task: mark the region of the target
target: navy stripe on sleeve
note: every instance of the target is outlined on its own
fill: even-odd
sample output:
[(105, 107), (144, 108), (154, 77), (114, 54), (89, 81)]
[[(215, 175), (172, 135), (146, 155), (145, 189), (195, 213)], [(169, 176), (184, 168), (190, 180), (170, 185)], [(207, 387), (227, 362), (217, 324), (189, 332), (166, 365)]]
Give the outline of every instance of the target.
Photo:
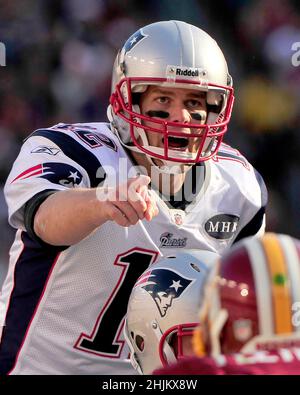
[(265, 207), (266, 207), (268, 200), (268, 193), (267, 188), (263, 179), (263, 178), (259, 172), (255, 169), (254, 170), (256, 179), (260, 187), (261, 193), (261, 205)]
[(243, 238), (250, 236), (253, 236), (258, 232), (262, 225), (265, 212), (265, 207), (261, 207), (260, 209), (251, 220), (239, 233), (234, 241), (234, 243), (235, 243)]
[(22, 232), (21, 238), (24, 244), (24, 248), (15, 266), (14, 279), (14, 287), (11, 294), (9, 306), (6, 315), (5, 325), (3, 329), (0, 347), (0, 375), (8, 374), (14, 367), (16, 359), (21, 347), (27, 330), (34, 315), (35, 310), (39, 302), (49, 275), (59, 255), (57, 250), (46, 249), (30, 238), (26, 232)]
[(234, 239), (234, 243), (246, 237), (255, 235), (260, 229), (262, 225), (266, 207), (268, 200), (268, 192), (264, 181), (262, 176), (260, 174), (255, 168), (254, 170), (255, 176), (260, 188), (261, 194), (261, 206), (262, 206), (250, 221), (239, 233), (235, 240)]

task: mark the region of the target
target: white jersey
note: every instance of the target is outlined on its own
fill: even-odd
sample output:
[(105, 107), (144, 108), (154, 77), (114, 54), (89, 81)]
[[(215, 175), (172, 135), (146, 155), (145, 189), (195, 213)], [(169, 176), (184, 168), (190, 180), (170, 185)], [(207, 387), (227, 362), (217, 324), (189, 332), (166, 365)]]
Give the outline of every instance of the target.
[(128, 360), (128, 351), (123, 335), (124, 318), (131, 289), (139, 276), (156, 260), (179, 249), (202, 249), (221, 253), (238, 238), (263, 231), (266, 193), (264, 184), (260, 176), (240, 153), (223, 144), (217, 157), (200, 167), (205, 170), (204, 179), (192, 202), (183, 209), (173, 207), (155, 192), (159, 213), (152, 221), (140, 220), (136, 225), (125, 228), (110, 221), (98, 228), (76, 245), (64, 248), (48, 247), (31, 238), (24, 228), (24, 204), (39, 192), (47, 190), (62, 190), (75, 187), (96, 187), (103, 181), (108, 182), (116, 173), (121, 180), (136, 175), (137, 171), (116, 137), (105, 123), (73, 124), (59, 124), (49, 129), (37, 130), (25, 142), (8, 178), (5, 188), (10, 224), (18, 229), (10, 253), (9, 271), (3, 287), (0, 302), (0, 324), (3, 328), (0, 349), (0, 373), (21, 374), (135, 374)]

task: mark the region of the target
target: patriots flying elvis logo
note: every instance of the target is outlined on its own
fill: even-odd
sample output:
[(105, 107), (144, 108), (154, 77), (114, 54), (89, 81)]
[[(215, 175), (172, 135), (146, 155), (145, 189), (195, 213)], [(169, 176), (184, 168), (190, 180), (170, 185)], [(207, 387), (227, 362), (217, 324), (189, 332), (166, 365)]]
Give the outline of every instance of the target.
[(24, 171), (12, 180), (11, 184), (19, 180), (38, 177), (46, 179), (52, 183), (57, 184), (63, 185), (69, 187), (74, 187), (80, 184), (82, 180), (83, 176), (77, 169), (70, 165), (60, 163), (51, 162), (47, 163), (39, 164), (28, 169)]
[(174, 299), (180, 298), (182, 294), (191, 284), (195, 280), (189, 279), (170, 269), (164, 268), (156, 269), (150, 270), (143, 274), (138, 280), (134, 287), (140, 286), (150, 294), (154, 301), (160, 313), (161, 317), (163, 317), (167, 314), (168, 310), (172, 305)]

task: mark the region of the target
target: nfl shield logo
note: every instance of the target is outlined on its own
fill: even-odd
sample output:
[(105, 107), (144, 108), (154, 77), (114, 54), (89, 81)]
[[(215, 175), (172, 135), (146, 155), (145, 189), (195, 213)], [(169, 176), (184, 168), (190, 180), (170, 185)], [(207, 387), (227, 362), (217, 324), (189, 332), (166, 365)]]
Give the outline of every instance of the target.
[(176, 211), (178, 210), (172, 210), (172, 217), (173, 221), (177, 226), (181, 226), (183, 224), (184, 218), (184, 212), (180, 210)]

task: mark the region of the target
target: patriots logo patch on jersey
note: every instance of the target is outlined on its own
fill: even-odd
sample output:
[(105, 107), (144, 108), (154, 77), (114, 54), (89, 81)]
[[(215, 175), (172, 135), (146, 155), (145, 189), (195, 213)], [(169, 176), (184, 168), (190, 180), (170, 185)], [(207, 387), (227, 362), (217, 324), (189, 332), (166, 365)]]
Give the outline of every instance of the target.
[(172, 270), (165, 268), (161, 268), (159, 269), (150, 270), (143, 274), (139, 279), (135, 286), (135, 287), (140, 286), (150, 294), (154, 301), (160, 313), (161, 317), (164, 317), (169, 309), (172, 305), (174, 299), (178, 299), (182, 294), (190, 285), (194, 280), (186, 278)]
[(186, 247), (187, 242), (187, 238), (186, 237), (182, 238), (178, 237), (173, 237), (173, 234), (169, 232), (164, 232), (160, 237), (160, 248), (167, 247), (167, 248), (171, 247), (176, 248), (182, 248)]
[(13, 183), (18, 180), (22, 180), (35, 177), (44, 178), (51, 182), (51, 183), (63, 185), (69, 187), (74, 187), (80, 184), (82, 180), (83, 176), (77, 169), (70, 165), (66, 164), (50, 162), (48, 163), (40, 164), (32, 167), (24, 171), (15, 178), (11, 183)]

